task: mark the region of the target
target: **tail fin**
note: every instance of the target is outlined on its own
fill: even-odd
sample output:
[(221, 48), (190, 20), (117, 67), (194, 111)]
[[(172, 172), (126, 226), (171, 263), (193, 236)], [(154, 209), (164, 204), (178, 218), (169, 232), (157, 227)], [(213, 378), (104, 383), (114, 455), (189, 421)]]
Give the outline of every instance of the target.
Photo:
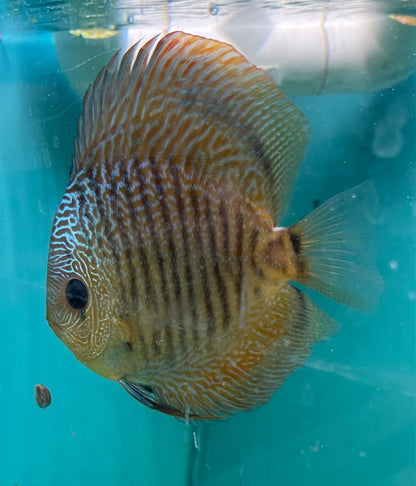
[(296, 280), (301, 283), (320, 292), (330, 298), (341, 303), (346, 304), (363, 311), (371, 311), (377, 303), (384, 286), (381, 278), (375, 269), (375, 253), (372, 246), (375, 229), (374, 212), (377, 201), (376, 191), (372, 182), (366, 181), (360, 185), (335, 196), (330, 199), (312, 213), (292, 226), (290, 230), (296, 233), (299, 237), (302, 255), (306, 261), (306, 268)]

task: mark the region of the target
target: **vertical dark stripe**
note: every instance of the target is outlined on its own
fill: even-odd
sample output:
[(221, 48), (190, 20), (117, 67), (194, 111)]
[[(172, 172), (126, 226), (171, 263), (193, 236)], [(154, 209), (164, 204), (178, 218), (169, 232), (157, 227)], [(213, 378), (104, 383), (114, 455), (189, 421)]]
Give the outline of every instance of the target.
[(86, 239), (87, 234), (91, 232), (91, 230), (94, 226), (91, 220), (90, 214), (87, 211), (87, 203), (86, 198), (82, 190), (77, 188), (73, 187), (73, 189), (76, 193), (76, 197), (78, 201), (79, 207), (79, 213), (78, 217), (80, 228), (83, 234), (87, 244), (91, 244)]
[(288, 231), (289, 237), (292, 244), (293, 249), (296, 255), (300, 255), (302, 247), (301, 243), (301, 239), (300, 237), (293, 229), (289, 228)]
[(136, 269), (132, 258), (132, 254), (128, 231), (128, 222), (126, 217), (123, 213), (124, 206), (122, 203), (122, 189), (121, 184), (116, 182), (113, 172), (117, 168), (121, 174), (124, 168), (118, 160), (113, 166), (106, 166), (110, 183), (110, 202), (113, 215), (116, 220), (116, 230), (120, 233), (121, 242), (120, 255), (125, 257), (126, 261), (124, 266), (125, 274), (125, 279), (128, 279), (131, 302), (135, 308), (138, 302), (138, 290), (136, 278)]
[[(166, 189), (164, 181), (162, 179), (159, 167), (156, 160), (152, 160), (150, 163), (153, 177), (155, 184), (156, 192), (159, 198), (164, 226), (165, 236), (168, 245), (170, 266), (171, 270), (177, 308), (176, 322), (183, 318), (183, 312), (181, 294), (181, 285), (177, 267), (177, 255), (173, 235), (172, 226), (169, 213), (169, 209), (166, 202)], [(170, 324), (173, 320), (168, 313), (165, 317), (165, 336), (169, 355), (173, 360), (175, 353), (172, 332)]]
[(242, 281), (243, 277), (243, 233), (244, 219), (243, 215), (240, 211), (240, 206), (238, 212), (236, 216), (236, 258), (238, 267), (236, 277), (236, 281), (235, 283), (238, 302), (241, 302)]
[[(194, 341), (197, 345), (198, 338), (197, 323), (198, 322), (195, 297), (193, 275), (189, 259), (190, 255), (186, 216), (184, 203), (182, 194), (183, 188), (180, 181), (178, 173), (178, 169), (176, 165), (172, 163), (170, 169), (173, 180), (174, 186), (173, 186), (179, 220), (181, 225), (181, 239), (183, 246), (184, 263), (185, 267), (186, 286), (187, 290), (189, 307), (191, 312), (192, 322), (192, 329)], [(182, 333), (186, 333), (186, 330), (183, 326)]]
[(223, 238), (223, 248), (225, 256), (228, 262), (230, 255), (230, 249), (229, 230), (229, 226), (227, 214), (226, 203), (223, 197), (221, 197), (220, 205), (219, 209), (219, 213), (221, 221)]
[(166, 240), (167, 240), (170, 257), (170, 264), (172, 273), (172, 277), (175, 290), (175, 297), (178, 302), (178, 304), (181, 308), (181, 285), (177, 267), (177, 255), (175, 243), (173, 237), (172, 223), (170, 219), (169, 210), (166, 200), (166, 189), (156, 162), (152, 162), (151, 164), (157, 192), (160, 199), (163, 221), (165, 226)]
[[(134, 191), (132, 187), (132, 182), (128, 180), (127, 171), (123, 170), (123, 182), (127, 192), (127, 196), (128, 212), (130, 219), (133, 223), (134, 232), (134, 236), (137, 240), (130, 243), (132, 247), (138, 250), (141, 269), (143, 270), (145, 287), (146, 297), (154, 309), (156, 308), (156, 304), (150, 272), (150, 266), (146, 252), (143, 238), (141, 232), (141, 223), (138, 219), (136, 209), (133, 202), (134, 195)], [(140, 193), (143, 191), (140, 185)], [(136, 160), (134, 164), (136, 164)]]
[(208, 335), (211, 336), (215, 330), (215, 322), (212, 302), (211, 297), (211, 292), (208, 279), (208, 274), (204, 254), (204, 250), (200, 226), (201, 221), (198, 197), (193, 187), (190, 192), (190, 196), (195, 218), (195, 225), (194, 229), (195, 231), (199, 265), (202, 285), (204, 294), (204, 300), (207, 313), (207, 323)]
[(173, 341), (172, 330), (172, 320), (168, 318), (170, 320), (167, 320), (165, 324), (164, 331), (166, 342), (166, 355), (169, 360), (172, 361), (175, 359), (175, 350)]
[(156, 329), (153, 331), (152, 340), (153, 349), (156, 355), (159, 355), (160, 353), (160, 345), (161, 331), (158, 329)]
[(256, 249), (258, 240), (259, 232), (260, 231), (256, 228), (251, 231), (250, 236), (250, 261), (252, 266), (256, 268), (255, 253)]
[(230, 311), (227, 296), (227, 291), (220, 269), (218, 262), (217, 246), (215, 232), (215, 228), (209, 197), (205, 196), (205, 203), (206, 217), (208, 225), (209, 242), (211, 257), (214, 272), (217, 285), (217, 291), (221, 301), (223, 310), (223, 328), (227, 328), (230, 323)]
[[(174, 353), (173, 346), (172, 336), (169, 319), (170, 299), (167, 283), (165, 269), (165, 264), (161, 250), (161, 246), (152, 213), (153, 209), (150, 205), (146, 190), (161, 192), (160, 186), (158, 189), (158, 181), (151, 169), (148, 174), (152, 176), (151, 182), (147, 183), (143, 174), (143, 168), (140, 163), (137, 167), (137, 173), (141, 188), (141, 192), (146, 219), (150, 230), (155, 251), (157, 265), (159, 273), (163, 300), (162, 307), (158, 312), (161, 322), (156, 322), (152, 340), (153, 348), (156, 355), (159, 355), (162, 351), (161, 343), (162, 341), (162, 332), (164, 332), (166, 347), (166, 353), (168, 358), (172, 358)], [(164, 330), (161, 326), (165, 326)]]
[(162, 256), (159, 239), (157, 234), (149, 201), (146, 192), (149, 186), (144, 177), (141, 163), (137, 167), (137, 173), (141, 187), (141, 191), (145, 215), (151, 232), (153, 245), (154, 245), (156, 258), (161, 284), (161, 288), (163, 299), (163, 304), (166, 313), (169, 306), (169, 295), (167, 289), (167, 284), (166, 280), (163, 256)]
[[(127, 214), (124, 215), (125, 223), (119, 221), (120, 226), (125, 230), (125, 239), (124, 243), (126, 249), (131, 281), (131, 299), (132, 311), (140, 314), (140, 307), (143, 301), (140, 296), (137, 281), (137, 272), (140, 270), (136, 267), (135, 262), (140, 262), (140, 269), (144, 271), (145, 277), (145, 286), (148, 298), (155, 309), (155, 303), (153, 294), (151, 291), (151, 283), (149, 273), (149, 265), (144, 248), (143, 241), (140, 230), (140, 223), (137, 219), (137, 214), (133, 203), (134, 191), (132, 185), (135, 181), (127, 176), (127, 168), (124, 164), (120, 169), (121, 179), (121, 184), (125, 191)], [(147, 345), (143, 330), (139, 322), (135, 323), (138, 338), (141, 344), (141, 353), (146, 357)], [(136, 259), (133, 258), (133, 252), (136, 252)], [(139, 252), (139, 258), (137, 258), (137, 249)], [(130, 227), (132, 230), (130, 234)]]

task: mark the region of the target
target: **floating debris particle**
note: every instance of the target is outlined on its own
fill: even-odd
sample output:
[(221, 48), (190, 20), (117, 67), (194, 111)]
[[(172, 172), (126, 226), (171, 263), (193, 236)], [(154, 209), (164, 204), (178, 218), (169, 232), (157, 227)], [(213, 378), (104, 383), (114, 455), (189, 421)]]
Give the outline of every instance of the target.
[(118, 30), (114, 29), (94, 28), (89, 29), (73, 29), (69, 31), (72, 35), (83, 38), (88, 39), (102, 39), (109, 38), (115, 36), (118, 32)]
[(391, 270), (397, 270), (398, 266), (398, 262), (396, 260), (392, 260), (389, 262), (389, 266)]
[(35, 384), (35, 397), (37, 405), (41, 408), (46, 408), (50, 406), (52, 400), (51, 399), (51, 395), (49, 390), (45, 385), (41, 384), (37, 384), (36, 386)]

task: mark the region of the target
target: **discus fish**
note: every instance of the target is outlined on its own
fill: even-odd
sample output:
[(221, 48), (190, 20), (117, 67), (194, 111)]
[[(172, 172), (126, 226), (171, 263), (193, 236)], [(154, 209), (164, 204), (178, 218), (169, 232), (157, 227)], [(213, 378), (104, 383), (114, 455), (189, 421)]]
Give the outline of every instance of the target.
[(307, 144), (309, 126), (306, 117), (280, 91), (269, 76), (227, 44), (175, 31), (114, 57), (86, 93), (75, 142), (70, 181), (56, 214), (51, 234), (47, 278), (47, 319), (52, 329), (81, 362), (100, 375), (118, 382), (132, 395), (147, 406), (178, 417), (202, 419), (221, 418), (265, 404), (289, 375), (306, 361), (313, 343), (330, 337), (337, 325), (291, 281), (302, 283), (342, 303), (362, 309), (371, 304), (370, 285), (377, 276), (358, 263), (359, 240), (350, 238), (352, 229), (362, 226), (366, 193), (373, 193), (372, 184), (367, 182), (322, 204), (311, 215), (289, 227), (278, 227)]

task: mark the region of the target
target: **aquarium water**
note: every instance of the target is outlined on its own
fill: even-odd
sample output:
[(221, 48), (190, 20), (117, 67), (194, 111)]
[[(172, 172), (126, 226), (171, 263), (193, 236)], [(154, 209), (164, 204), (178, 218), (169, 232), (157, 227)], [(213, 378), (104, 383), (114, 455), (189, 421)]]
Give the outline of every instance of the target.
[[(222, 2), (168, 1), (102, 1), (61, 0), (56, 2), (3, 0), (0, 4), (0, 305), (0, 486), (164, 486), (263, 486), (352, 486), (412, 486), (415, 474), (415, 1), (226, 1)], [(329, 340), (316, 345), (306, 364), (289, 377), (267, 405), (222, 421), (200, 422), (180, 420), (149, 409), (132, 399), (118, 384), (100, 377), (83, 366), (50, 330), (45, 318), (46, 270), (50, 232), (54, 214), (67, 185), (82, 96), (99, 71), (118, 49), (125, 49), (136, 40), (179, 29), (231, 43), (252, 62), (267, 70), (311, 122), (311, 135), (305, 159), (297, 179), (287, 220), (294, 222), (333, 195), (371, 179), (378, 194), (377, 212), (373, 215), (376, 235), (372, 251), (385, 286), (376, 310), (366, 315), (312, 293), (314, 300), (341, 324), (338, 332)], [(44, 388), (34, 389), (39, 383), (49, 388), (51, 403)]]

